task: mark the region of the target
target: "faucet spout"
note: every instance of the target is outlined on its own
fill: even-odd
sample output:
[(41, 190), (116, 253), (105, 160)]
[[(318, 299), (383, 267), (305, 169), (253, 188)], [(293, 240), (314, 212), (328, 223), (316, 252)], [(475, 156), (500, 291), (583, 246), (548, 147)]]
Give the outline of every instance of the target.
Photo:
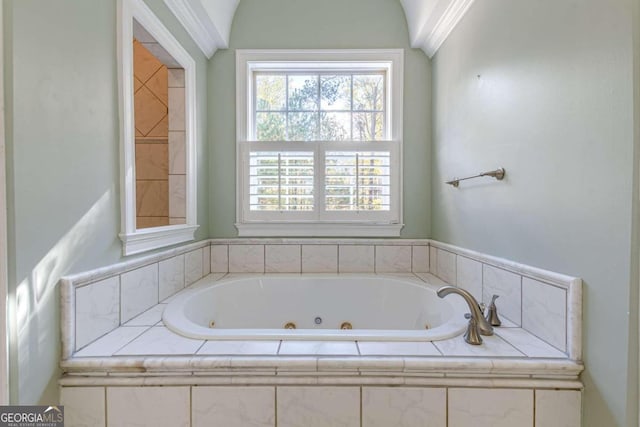
[(467, 303), (471, 312), (471, 316), (477, 323), (477, 327), (481, 335), (489, 336), (493, 334), (493, 328), (485, 318), (481, 310), (477, 301), (470, 292), (463, 289), (451, 286), (444, 286), (437, 291), (437, 295), (441, 298), (453, 293), (461, 296)]

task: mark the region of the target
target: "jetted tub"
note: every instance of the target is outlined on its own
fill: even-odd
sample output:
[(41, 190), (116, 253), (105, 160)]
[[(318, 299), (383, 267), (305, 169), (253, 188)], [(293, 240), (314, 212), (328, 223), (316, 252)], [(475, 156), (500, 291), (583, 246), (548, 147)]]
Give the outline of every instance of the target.
[(451, 295), (443, 300), (436, 295), (436, 288), (417, 279), (370, 275), (344, 276), (306, 275), (273, 275), (223, 279), (184, 292), (168, 304), (163, 314), (164, 324), (173, 331), (187, 337), (212, 340), (355, 340), (384, 341), (433, 341), (449, 338), (463, 333), (467, 324), (464, 314), (470, 310), (459, 295)]

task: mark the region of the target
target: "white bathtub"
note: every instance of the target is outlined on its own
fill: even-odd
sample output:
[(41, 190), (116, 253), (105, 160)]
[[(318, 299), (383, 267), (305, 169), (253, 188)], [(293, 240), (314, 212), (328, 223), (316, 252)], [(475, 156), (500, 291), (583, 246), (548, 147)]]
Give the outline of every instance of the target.
[[(445, 339), (461, 334), (467, 328), (464, 314), (468, 309), (463, 299), (457, 295), (451, 295), (442, 300), (435, 293), (436, 288), (417, 279), (370, 275), (344, 276), (306, 275), (272, 275), (224, 279), (184, 292), (168, 304), (163, 314), (164, 324), (173, 331), (187, 337), (212, 340), (358, 340), (381, 341), (431, 341)], [(340, 329), (344, 322), (349, 322), (354, 329)], [(284, 329), (287, 323), (294, 323), (297, 329)]]

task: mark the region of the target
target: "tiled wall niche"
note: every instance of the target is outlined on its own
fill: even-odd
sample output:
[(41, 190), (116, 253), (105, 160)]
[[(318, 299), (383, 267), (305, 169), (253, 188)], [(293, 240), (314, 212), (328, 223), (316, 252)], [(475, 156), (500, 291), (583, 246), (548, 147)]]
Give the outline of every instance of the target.
[(134, 89), (136, 164), (136, 228), (144, 228), (169, 225), (168, 134), (168, 70), (166, 65), (153, 55), (144, 44), (134, 38), (133, 44), (134, 74)]
[(185, 126), (185, 71), (147, 32), (140, 29), (139, 34), (142, 40), (133, 39), (134, 76), (136, 191), (136, 225), (138, 229), (186, 223), (186, 165)]
[(216, 425), (228, 427), (325, 427), (330, 426), (361, 427), (471, 427), (580, 427), (581, 392), (576, 390), (464, 388), (460, 387), (417, 387), (337, 386), (230, 386), (61, 387), (61, 404), (65, 405), (65, 425), (105, 427), (131, 425), (151, 425), (159, 427), (202, 427)]

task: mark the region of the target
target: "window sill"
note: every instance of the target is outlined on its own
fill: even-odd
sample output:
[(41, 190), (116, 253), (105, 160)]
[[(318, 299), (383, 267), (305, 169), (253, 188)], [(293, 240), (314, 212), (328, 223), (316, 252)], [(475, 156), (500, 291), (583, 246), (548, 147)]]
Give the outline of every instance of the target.
[(172, 245), (194, 240), (195, 238), (195, 232), (199, 226), (197, 225), (171, 225), (173, 226), (156, 227), (145, 229), (137, 230), (133, 233), (127, 234), (120, 234), (120, 238), (123, 243), (123, 254), (126, 256), (140, 253)]
[(399, 237), (404, 224), (372, 224), (326, 223), (236, 223), (235, 225), (238, 230), (238, 237), (282, 237), (286, 236), (297, 237)]

